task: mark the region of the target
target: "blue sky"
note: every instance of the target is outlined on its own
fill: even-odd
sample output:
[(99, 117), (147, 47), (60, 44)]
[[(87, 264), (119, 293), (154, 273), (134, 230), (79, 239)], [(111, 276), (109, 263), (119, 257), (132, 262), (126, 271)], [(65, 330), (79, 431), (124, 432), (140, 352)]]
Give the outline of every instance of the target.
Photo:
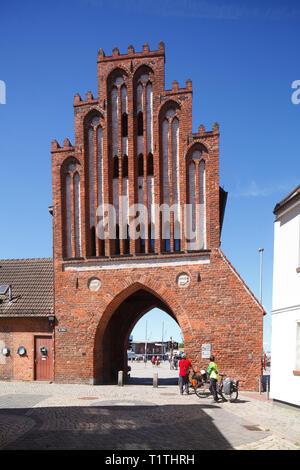
[[(88, 90), (97, 95), (96, 68), (97, 52), (100, 47), (110, 56), (115, 45), (124, 54), (131, 43), (138, 52), (146, 41), (152, 50), (156, 49), (160, 40), (164, 41), (166, 49), (166, 89), (175, 78), (183, 88), (187, 77), (193, 81), (193, 125), (195, 132), (201, 123), (209, 130), (216, 120), (220, 126), (220, 183), (229, 194), (222, 235), (222, 249), (255, 295), (259, 297), (259, 247), (264, 247), (263, 303), (268, 313), (272, 308), (273, 212), (274, 205), (299, 183), (299, 154), (300, 106), (291, 103), (292, 81), (299, 80), (300, 6), (299, 1), (273, 0), (256, 1), (158, 0), (153, 1), (129, 0), (17, 1), (13, 1), (0, 5), (0, 79), (6, 83), (6, 105), (0, 105), (1, 207), (0, 258), (45, 257), (52, 255), (51, 219), (47, 209), (51, 202), (50, 142), (55, 138), (61, 144), (66, 136), (74, 143), (73, 112), (73, 96), (78, 92), (83, 98)], [(161, 338), (163, 318), (156, 311), (152, 329), (148, 320), (148, 329), (157, 339)], [(271, 319), (269, 313), (265, 319), (265, 342), (269, 344)], [(136, 337), (144, 338), (146, 316), (134, 333)], [(167, 336), (178, 334), (168, 325)], [(165, 317), (165, 326), (170, 321)]]

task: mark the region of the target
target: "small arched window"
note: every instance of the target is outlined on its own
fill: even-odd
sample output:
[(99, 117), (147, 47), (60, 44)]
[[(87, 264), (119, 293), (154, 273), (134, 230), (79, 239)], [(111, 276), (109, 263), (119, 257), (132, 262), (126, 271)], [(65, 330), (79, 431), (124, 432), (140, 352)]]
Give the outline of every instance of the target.
[(143, 134), (143, 113), (140, 111), (137, 116), (137, 134), (138, 136), (142, 136)]
[(154, 172), (153, 174), (153, 155), (150, 153), (149, 153), (147, 161), (147, 175), (149, 176), (153, 176)]
[(118, 178), (119, 176), (119, 160), (117, 156), (115, 156), (113, 160), (113, 178)]
[(144, 174), (144, 161), (143, 156), (141, 153), (138, 158), (138, 176), (143, 176)]

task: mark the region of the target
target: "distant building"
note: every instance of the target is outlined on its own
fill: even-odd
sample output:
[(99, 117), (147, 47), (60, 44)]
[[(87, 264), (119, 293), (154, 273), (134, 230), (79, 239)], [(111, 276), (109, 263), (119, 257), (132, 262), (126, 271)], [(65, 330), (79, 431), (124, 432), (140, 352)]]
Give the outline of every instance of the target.
[(274, 400), (300, 406), (300, 184), (291, 193), (275, 206), (274, 213), (276, 217), (274, 231), (274, 252), (272, 317), (271, 378), (270, 395)]
[(158, 355), (165, 354), (168, 348), (168, 342), (164, 342), (162, 343), (158, 341), (159, 342), (148, 342), (147, 345), (143, 342), (134, 342), (133, 340), (132, 347), (133, 351), (137, 354), (141, 354), (144, 355), (145, 353), (145, 347), (146, 349), (146, 354), (149, 355), (153, 355), (151, 354)]

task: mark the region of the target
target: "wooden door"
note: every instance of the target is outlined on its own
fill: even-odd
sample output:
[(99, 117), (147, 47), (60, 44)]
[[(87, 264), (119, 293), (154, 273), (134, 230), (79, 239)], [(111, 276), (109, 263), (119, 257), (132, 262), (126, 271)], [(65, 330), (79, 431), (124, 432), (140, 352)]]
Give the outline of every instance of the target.
[(53, 380), (53, 340), (51, 336), (36, 336), (35, 339), (35, 380)]

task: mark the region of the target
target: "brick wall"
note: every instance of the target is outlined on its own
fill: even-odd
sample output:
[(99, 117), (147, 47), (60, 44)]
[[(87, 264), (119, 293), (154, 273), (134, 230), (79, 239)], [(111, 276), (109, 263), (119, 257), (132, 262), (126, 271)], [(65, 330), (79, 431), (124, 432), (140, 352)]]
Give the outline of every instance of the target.
[[(34, 363), (35, 355), (35, 349), (34, 340), (35, 336), (52, 336), (49, 332), (49, 322), (47, 318), (1, 318), (0, 327), (0, 355), (0, 378), (3, 380), (18, 380), (31, 381), (35, 379), (35, 367)], [(4, 345), (9, 348), (10, 354), (5, 358), (1, 352)], [(18, 347), (23, 346), (26, 350), (26, 354), (23, 356), (18, 355)]]

